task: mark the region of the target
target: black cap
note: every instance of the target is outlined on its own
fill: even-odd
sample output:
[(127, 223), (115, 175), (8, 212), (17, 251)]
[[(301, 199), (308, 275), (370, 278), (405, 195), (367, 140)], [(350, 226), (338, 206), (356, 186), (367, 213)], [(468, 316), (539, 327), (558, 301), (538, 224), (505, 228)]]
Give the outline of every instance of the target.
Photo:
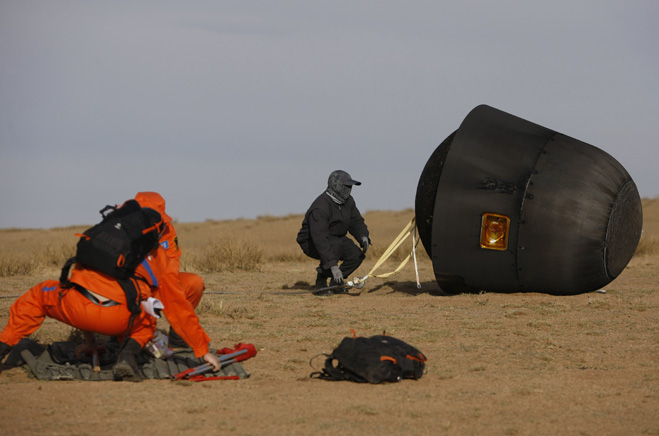
[(339, 183), (343, 185), (350, 186), (357, 185), (357, 186), (361, 185), (361, 182), (352, 179), (350, 175), (346, 172), (342, 170), (336, 170), (330, 174), (328, 181), (329, 185), (333, 179)]

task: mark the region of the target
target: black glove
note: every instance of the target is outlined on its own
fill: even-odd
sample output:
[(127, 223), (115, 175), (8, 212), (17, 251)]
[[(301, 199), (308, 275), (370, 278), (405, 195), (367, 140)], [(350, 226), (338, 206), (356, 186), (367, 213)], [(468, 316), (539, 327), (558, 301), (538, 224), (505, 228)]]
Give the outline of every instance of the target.
[(365, 236), (361, 238), (361, 244), (362, 250), (364, 254), (366, 253), (369, 247), (369, 238), (366, 236)]
[(338, 284), (342, 284), (344, 280), (343, 275), (341, 271), (338, 266), (332, 266), (331, 269), (331, 274), (332, 272), (334, 282)]

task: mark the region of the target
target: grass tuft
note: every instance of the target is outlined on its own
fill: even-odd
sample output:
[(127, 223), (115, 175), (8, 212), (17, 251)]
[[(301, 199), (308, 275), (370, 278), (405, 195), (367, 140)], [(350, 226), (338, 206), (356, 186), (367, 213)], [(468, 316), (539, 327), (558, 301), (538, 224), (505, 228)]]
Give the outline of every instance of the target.
[(655, 256), (659, 254), (659, 240), (655, 238), (650, 236), (642, 235), (638, 245), (634, 254), (634, 257)]
[(18, 254), (10, 256), (4, 255), (0, 256), (0, 277), (9, 277), (21, 275), (29, 275), (36, 271), (40, 266), (40, 262), (33, 255), (27, 254)]
[(64, 244), (60, 245), (47, 245), (36, 250), (32, 249), (21, 252), (17, 252), (9, 254), (3, 253), (0, 257), (0, 277), (8, 277), (26, 275), (30, 275), (44, 268), (61, 268), (68, 258), (72, 257), (75, 253), (75, 247), (71, 244)]
[(260, 271), (263, 265), (264, 259), (264, 254), (262, 249), (251, 243), (231, 240), (223, 240), (223, 241), (212, 243), (204, 247), (195, 248), (183, 252), (182, 263), (188, 269), (195, 271), (206, 273), (241, 270), (246, 271)]

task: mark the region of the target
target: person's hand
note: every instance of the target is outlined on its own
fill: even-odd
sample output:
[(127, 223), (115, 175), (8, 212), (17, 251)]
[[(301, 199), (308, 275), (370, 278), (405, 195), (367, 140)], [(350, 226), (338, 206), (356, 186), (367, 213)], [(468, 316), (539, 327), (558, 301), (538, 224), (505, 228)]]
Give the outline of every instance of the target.
[(333, 266), (331, 267), (331, 271), (333, 278), (333, 280), (338, 284), (342, 284), (344, 280), (343, 275), (341, 271), (338, 266)]
[(221, 368), (221, 364), (216, 354), (210, 352), (205, 354), (202, 358), (204, 361), (208, 363), (213, 367), (213, 371), (217, 371)]
[(361, 246), (364, 254), (366, 253), (369, 247), (369, 240), (368, 236), (365, 236), (361, 238)]

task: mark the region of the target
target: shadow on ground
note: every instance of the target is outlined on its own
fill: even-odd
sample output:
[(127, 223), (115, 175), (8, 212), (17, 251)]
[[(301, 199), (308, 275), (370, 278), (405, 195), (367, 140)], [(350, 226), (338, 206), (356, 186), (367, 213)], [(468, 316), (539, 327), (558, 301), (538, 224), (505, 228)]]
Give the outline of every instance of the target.
[[(413, 281), (404, 281), (400, 282), (392, 281), (387, 281), (379, 284), (374, 287), (364, 291), (369, 294), (383, 290), (390, 290), (386, 293), (394, 293), (398, 292), (413, 296), (428, 294), (434, 296), (451, 296), (456, 294), (454, 294), (443, 291), (435, 281), (429, 281), (421, 283), (420, 288), (417, 287), (417, 283)], [(313, 291), (313, 286), (305, 281), (299, 281), (292, 285), (285, 285), (281, 288), (287, 290), (301, 290), (309, 292)], [(358, 289), (350, 288), (350, 295), (359, 295), (363, 291)]]
[(435, 281), (429, 281), (421, 283), (419, 289), (416, 282), (412, 281), (396, 282), (392, 281), (388, 281), (382, 283), (367, 291), (369, 293), (373, 293), (384, 289), (391, 288), (391, 293), (398, 292), (414, 296), (425, 294), (436, 296), (450, 296), (451, 294), (444, 292)]

